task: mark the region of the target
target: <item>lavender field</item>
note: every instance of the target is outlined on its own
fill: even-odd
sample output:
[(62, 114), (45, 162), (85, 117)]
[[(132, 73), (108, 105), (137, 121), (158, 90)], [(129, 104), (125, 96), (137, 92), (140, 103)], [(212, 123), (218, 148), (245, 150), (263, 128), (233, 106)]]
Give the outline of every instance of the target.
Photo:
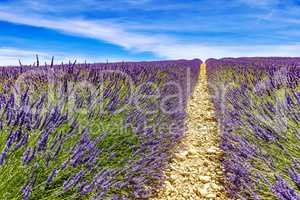
[(39, 60), (33, 66), (0, 67), (0, 130), (0, 199), (20, 199), (24, 200), (37, 199), (180, 199), (263, 199), (296, 200), (300, 199), (300, 140), (299, 123), (300, 119), (299, 58), (270, 58), (237, 58), (209, 59), (204, 63), (199, 59), (188, 60), (141, 62), (126, 62), (99, 64), (80, 64), (72, 63), (57, 65), (52, 64), (40, 65)]
[[(201, 60), (180, 60), (176, 61), (142, 62), (136, 63), (90, 64), (61, 64), (63, 65), (4, 67), (0, 69), (1, 85), (1, 100), (0, 175), (0, 199), (128, 199), (147, 198), (151, 196), (157, 187), (161, 186), (164, 179), (162, 172), (170, 156), (170, 150), (184, 135), (185, 104), (191, 91), (186, 90), (196, 84)], [(180, 90), (182, 96), (178, 97), (176, 90)]]
[(300, 200), (300, 0), (71, 0), (0, 0), (0, 200)]
[(222, 161), (225, 172), (225, 185), (226, 189), (234, 198), (243, 199), (267, 199), (296, 200), (300, 199), (300, 157), (299, 150), (300, 140), (299, 129), (300, 111), (299, 113), (300, 99), (299, 81), (300, 75), (299, 66), (300, 58), (240, 58), (238, 59), (211, 59), (207, 61), (207, 68), (210, 85), (210, 89), (215, 107), (222, 135), (222, 141), (220, 146), (224, 153)]

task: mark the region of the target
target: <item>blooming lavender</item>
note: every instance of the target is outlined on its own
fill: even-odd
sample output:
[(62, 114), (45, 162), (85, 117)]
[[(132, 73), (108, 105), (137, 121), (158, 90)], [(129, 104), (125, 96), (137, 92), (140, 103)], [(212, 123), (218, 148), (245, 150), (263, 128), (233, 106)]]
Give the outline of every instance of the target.
[[(299, 158), (299, 146), (300, 146), (298, 134), (299, 128), (299, 115), (300, 111), (299, 102), (299, 86), (300, 72), (299, 70), (300, 58), (225, 58), (220, 60), (212, 59), (207, 60), (207, 67), (208, 79), (213, 102), (215, 106), (222, 133), (222, 139), (221, 146), (225, 155), (223, 161), (226, 178), (225, 187), (234, 198), (255, 199), (299, 199), (300, 191), (298, 185), (299, 169), (294, 165)], [(261, 173), (261, 177), (265, 178), (257, 179), (257, 172)]]
[[(2, 81), (3, 89), (0, 94), (0, 128), (2, 132), (0, 139), (0, 180), (7, 180), (0, 184), (0, 198), (17, 199), (21, 197), (25, 199), (75, 199), (128, 199), (147, 198), (153, 195), (155, 190), (161, 185), (164, 179), (163, 172), (166, 162), (170, 155), (169, 151), (184, 134), (185, 107), (187, 99), (196, 83), (201, 60), (179, 60), (177, 61), (140, 62), (96, 64), (78, 64), (74, 63), (55, 65), (24, 66), (5, 68), (0, 68), (0, 77)], [(177, 93), (176, 86), (181, 88), (179, 95), (181, 99), (169, 97)], [(162, 128), (170, 124), (177, 124), (172, 129)]]
[(298, 188), (299, 190), (300, 188), (300, 173), (296, 173), (298, 172), (293, 168), (288, 169), (288, 172), (290, 177), (296, 185)]
[(298, 200), (300, 199), (300, 195), (299, 197), (292, 188), (290, 188), (285, 180), (278, 176), (276, 176), (276, 183), (271, 187), (273, 192), (280, 198), (278, 199), (285, 200)]

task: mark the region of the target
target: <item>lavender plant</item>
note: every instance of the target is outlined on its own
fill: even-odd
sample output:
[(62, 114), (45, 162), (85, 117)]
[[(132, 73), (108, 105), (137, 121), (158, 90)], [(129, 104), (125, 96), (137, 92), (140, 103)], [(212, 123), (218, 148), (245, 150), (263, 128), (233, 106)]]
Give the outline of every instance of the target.
[(174, 61), (98, 64), (79, 64), (73, 63), (57, 65), (50, 65), (40, 66), (38, 61), (35, 66), (4, 67), (0, 68), (0, 131), (0, 199), (9, 199), (126, 199), (147, 198), (153, 195), (156, 188), (162, 184), (164, 177), (162, 172), (170, 156), (170, 150), (183, 135), (185, 127), (185, 109), (186, 101), (197, 81), (201, 60), (179, 60)]
[(241, 199), (279, 199), (283, 200), (300, 199), (299, 176), (299, 164), (300, 156), (299, 152), (300, 142), (299, 138), (300, 108), (299, 93), (300, 89), (299, 84), (300, 72), (299, 68), (300, 58), (242, 58), (236, 59), (226, 58), (221, 60), (211, 59), (207, 61), (207, 67), (209, 79), (210, 91), (216, 109), (217, 115), (222, 133), (222, 140), (221, 147), (225, 154), (223, 161), (224, 168), (226, 173), (226, 188), (233, 197)]

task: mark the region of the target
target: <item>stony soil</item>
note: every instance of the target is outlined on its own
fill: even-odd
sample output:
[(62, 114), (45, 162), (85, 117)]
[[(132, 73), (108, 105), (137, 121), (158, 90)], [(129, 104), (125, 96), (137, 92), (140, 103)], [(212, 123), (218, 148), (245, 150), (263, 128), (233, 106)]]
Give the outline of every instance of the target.
[(208, 199), (225, 200), (227, 199), (223, 185), (223, 171), (221, 167), (220, 157), (222, 156), (222, 152), (219, 148), (220, 136), (216, 119), (215, 120), (213, 106), (209, 99), (207, 80), (205, 68), (205, 65), (202, 65), (198, 83), (194, 90), (192, 97), (190, 97), (187, 108), (188, 118), (187, 124), (188, 130), (185, 137), (177, 146), (174, 150), (174, 156), (165, 172), (167, 178), (164, 187), (158, 192), (158, 196), (151, 199), (158, 200), (162, 200), (166, 199), (171, 200), (185, 200)]

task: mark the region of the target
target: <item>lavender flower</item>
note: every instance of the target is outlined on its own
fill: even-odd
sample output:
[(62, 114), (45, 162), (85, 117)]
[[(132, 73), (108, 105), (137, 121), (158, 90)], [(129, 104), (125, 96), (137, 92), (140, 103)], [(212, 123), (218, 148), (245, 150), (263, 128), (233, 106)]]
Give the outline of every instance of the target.
[(47, 180), (46, 185), (49, 185), (52, 181), (53, 179), (57, 174), (59, 172), (57, 168), (54, 168), (50, 175), (48, 176)]
[(72, 186), (76, 186), (79, 183), (80, 179), (86, 174), (81, 170), (80, 171), (72, 176), (66, 181), (65, 181), (63, 185), (64, 189), (64, 191), (68, 191)]
[(276, 182), (272, 187), (272, 191), (276, 194), (279, 199), (284, 200), (299, 200), (300, 198), (295, 192), (294, 190), (289, 187), (286, 181), (279, 176), (276, 176)]
[(300, 174), (296, 172), (293, 168), (290, 168), (288, 171), (290, 177), (294, 182), (297, 186), (299, 189), (300, 187)]
[(31, 194), (32, 190), (32, 186), (33, 185), (30, 184), (26, 185), (26, 186), (22, 188), (23, 196), (22, 195), (22, 200), (28, 200)]

